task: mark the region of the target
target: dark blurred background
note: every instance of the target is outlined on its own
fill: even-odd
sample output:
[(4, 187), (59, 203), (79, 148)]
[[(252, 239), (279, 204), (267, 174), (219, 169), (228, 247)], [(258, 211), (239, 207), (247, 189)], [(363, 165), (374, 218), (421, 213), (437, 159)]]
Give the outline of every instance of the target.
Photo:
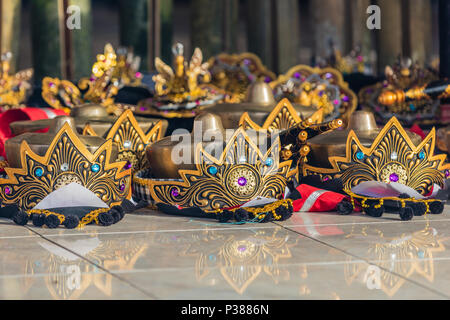
[[(317, 58), (330, 56), (332, 44), (345, 55), (357, 46), (361, 48), (362, 54), (373, 62), (375, 72), (381, 74), (385, 66), (393, 63), (398, 55), (408, 56), (422, 64), (437, 66), (439, 59), (439, 0), (183, 0), (0, 0), (2, 7), (1, 47), (3, 52), (9, 50), (15, 54), (16, 70), (34, 66), (38, 83), (42, 74), (68, 78), (72, 80), (88, 75), (96, 54), (103, 52), (104, 45), (108, 42), (116, 46), (123, 45), (134, 48), (135, 53), (143, 57), (142, 67), (144, 71), (152, 70), (154, 56), (161, 56), (166, 63), (171, 61), (171, 45), (177, 41), (185, 45), (185, 56), (190, 56), (194, 47), (198, 46), (203, 50), (204, 59), (224, 51), (235, 53), (247, 51), (256, 53), (267, 67), (277, 73), (284, 72), (295, 64), (313, 64)], [(65, 7), (75, 4), (81, 8), (81, 30), (69, 30), (61, 26)], [(366, 27), (367, 7), (373, 3), (381, 8), (381, 30), (370, 30)]]

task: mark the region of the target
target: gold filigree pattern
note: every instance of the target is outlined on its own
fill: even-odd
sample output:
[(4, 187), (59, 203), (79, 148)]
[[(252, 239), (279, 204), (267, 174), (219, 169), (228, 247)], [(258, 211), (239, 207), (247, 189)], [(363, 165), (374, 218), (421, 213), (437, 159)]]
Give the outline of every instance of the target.
[(312, 68), (306, 65), (297, 65), (288, 70), (285, 74), (278, 76), (277, 80), (273, 81), (269, 84), (274, 92), (275, 99), (279, 101), (285, 97), (292, 101), (301, 105), (318, 109), (324, 107), (324, 120), (327, 121), (335, 119), (339, 117), (346, 121), (352, 112), (356, 109), (357, 103), (357, 98), (354, 92), (349, 88), (347, 83), (343, 79), (342, 75), (338, 70), (331, 68)]
[[(123, 161), (128, 161), (127, 165), (132, 167), (134, 172), (138, 171), (147, 167), (148, 165), (147, 159), (145, 153), (146, 147), (158, 140), (162, 138), (162, 132), (163, 122), (159, 121), (153, 124), (146, 133), (144, 133), (134, 116), (131, 110), (125, 110), (119, 118), (115, 122), (105, 135), (105, 139), (111, 139), (119, 146), (119, 151), (118, 160)], [(83, 130), (83, 134), (92, 135), (97, 135), (90, 125), (88, 123)]]
[[(285, 98), (280, 101), (267, 117), (263, 125), (261, 127), (253, 121), (249, 115), (248, 112), (244, 112), (240, 118), (239, 125), (256, 130), (267, 130), (271, 132), (275, 130), (284, 130), (292, 127), (306, 120), (300, 117), (297, 112), (288, 99)], [(315, 124), (322, 123), (323, 119), (323, 109), (320, 109), (307, 119), (311, 119), (310, 124)]]
[(21, 168), (5, 168), (7, 178), (0, 179), (0, 194), (3, 204), (15, 204), (26, 210), (31, 209), (49, 194), (61, 186), (61, 181), (69, 179), (76, 179), (81, 182), (80, 184), (95, 194), (103, 201), (110, 206), (120, 204), (129, 193), (130, 179), (131, 170), (122, 170), (126, 162), (110, 162), (112, 141), (108, 140), (92, 155), (66, 122), (56, 135), (44, 156), (39, 156), (32, 151), (26, 141), (21, 142)]
[(423, 194), (427, 194), (434, 183), (443, 187), (444, 179), (450, 176), (450, 164), (444, 163), (446, 156), (442, 154), (434, 156), (435, 142), (435, 129), (433, 128), (424, 140), (416, 147), (398, 120), (394, 116), (386, 125), (376, 137), (370, 148), (364, 147), (353, 130), (349, 134), (347, 141), (345, 157), (334, 156), (328, 158), (332, 168), (320, 168), (307, 164), (303, 165), (303, 175), (310, 175), (319, 174), (323, 179), (336, 178), (341, 178), (345, 188), (349, 190), (354, 186), (364, 181), (401, 182)]
[(144, 186), (149, 189), (151, 196), (155, 203), (163, 203), (185, 207), (198, 207), (209, 212), (242, 204), (259, 196), (271, 198), (281, 198), (288, 179), (293, 173), (288, 171), (292, 161), (286, 161), (279, 163), (279, 140), (278, 136), (264, 155), (241, 126), (235, 132), (225, 147), (220, 157), (216, 158), (209, 154), (199, 142), (195, 151), (195, 160), (196, 170), (178, 170), (182, 180), (171, 181), (143, 178), (135, 176), (134, 181), (138, 188)]
[(209, 71), (211, 74), (211, 83), (226, 92), (225, 101), (233, 103), (238, 103), (244, 101), (247, 89), (250, 84), (258, 80), (270, 82), (276, 79), (276, 75), (265, 67), (258, 56), (252, 53), (247, 52), (239, 54), (232, 54), (222, 53), (208, 60), (209, 67)]

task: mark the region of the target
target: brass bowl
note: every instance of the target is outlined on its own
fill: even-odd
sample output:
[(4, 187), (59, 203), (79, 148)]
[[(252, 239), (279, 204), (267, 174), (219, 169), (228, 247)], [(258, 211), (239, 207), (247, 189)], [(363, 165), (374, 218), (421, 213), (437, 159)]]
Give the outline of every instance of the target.
[[(375, 118), (373, 113), (366, 111), (356, 111), (351, 114), (347, 128), (342, 130), (336, 130), (323, 133), (308, 140), (308, 144), (311, 150), (308, 156), (308, 163), (316, 167), (331, 168), (328, 158), (332, 156), (337, 156), (346, 157), (346, 145), (348, 136), (351, 130), (354, 130), (361, 144), (366, 147), (370, 147), (380, 131), (376, 124)], [(421, 141), (421, 137), (413, 132), (407, 131), (408, 135), (417, 146)]]
[[(276, 100), (274, 98), (271, 87), (266, 83), (261, 81), (257, 81), (249, 86), (247, 92), (245, 101), (241, 103), (223, 103), (217, 104), (209, 108), (206, 112), (217, 114), (221, 118), (224, 129), (235, 129), (239, 127), (239, 122), (243, 113), (248, 112), (252, 120), (259, 125), (262, 126), (268, 116), (277, 104)], [(293, 105), (299, 116), (306, 118), (312, 115), (317, 110), (313, 108), (297, 105)]]
[[(112, 116), (108, 114), (105, 107), (95, 104), (84, 104), (71, 109), (71, 117), (74, 118), (74, 126), (78, 133), (82, 133), (88, 123), (98, 136), (104, 136), (111, 127), (113, 123), (117, 120), (118, 116)], [(10, 124), (10, 127), (13, 135), (17, 135), (28, 132), (32, 132), (51, 127), (53, 119), (41, 119), (43, 120), (27, 121), (17, 121)], [(155, 123), (161, 120), (163, 122), (162, 133), (164, 135), (168, 126), (167, 120), (141, 117), (136, 117), (136, 119), (144, 132), (145, 132)]]
[[(50, 119), (50, 125), (48, 133), (37, 133), (27, 132), (6, 140), (5, 145), (5, 149), (8, 163), (10, 167), (17, 168), (21, 167), (20, 152), (21, 142), (26, 141), (30, 147), (32, 151), (40, 156), (44, 156), (59, 129), (67, 122), (76, 133), (74, 118), (66, 116), (59, 116), (52, 119)], [(78, 137), (91, 153), (95, 153), (98, 148), (107, 141), (103, 138), (98, 136), (85, 136), (79, 135)], [(118, 148), (116, 144), (113, 144), (111, 151), (111, 161), (116, 161), (118, 154)]]

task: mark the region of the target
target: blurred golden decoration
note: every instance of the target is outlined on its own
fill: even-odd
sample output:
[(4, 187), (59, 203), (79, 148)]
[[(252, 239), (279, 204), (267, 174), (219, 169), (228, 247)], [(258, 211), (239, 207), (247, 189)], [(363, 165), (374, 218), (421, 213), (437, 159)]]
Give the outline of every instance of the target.
[(24, 102), (31, 87), (30, 83), (28, 81), (32, 78), (33, 74), (33, 69), (28, 69), (20, 71), (15, 74), (10, 74), (10, 64), (12, 56), (11, 52), (7, 52), (1, 55), (0, 68), (0, 106), (4, 107), (7, 109), (13, 107), (18, 106)]

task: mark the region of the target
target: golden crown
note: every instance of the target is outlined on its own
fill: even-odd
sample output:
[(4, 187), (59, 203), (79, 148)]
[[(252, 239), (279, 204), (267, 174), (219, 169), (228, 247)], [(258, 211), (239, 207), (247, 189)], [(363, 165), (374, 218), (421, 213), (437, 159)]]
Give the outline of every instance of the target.
[(208, 70), (208, 63), (202, 63), (203, 57), (201, 50), (198, 48), (195, 49), (189, 64), (185, 60), (183, 55), (184, 51), (184, 46), (178, 43), (173, 46), (172, 50), (174, 55), (174, 69), (167, 65), (158, 56), (155, 60), (155, 66), (158, 74), (152, 77), (155, 84), (155, 89), (157, 97), (162, 101), (177, 103), (182, 103), (202, 99), (206, 97), (209, 92), (198, 83), (210, 81), (210, 74)]
[(21, 168), (5, 168), (7, 178), (0, 178), (0, 196), (2, 200), (2, 205), (14, 204), (25, 210), (30, 210), (49, 194), (61, 187), (73, 182), (78, 183), (95, 194), (104, 202), (110, 206), (119, 205), (129, 195), (131, 179), (131, 169), (124, 169), (126, 161), (112, 162), (110, 158), (113, 140), (108, 140), (92, 154), (77, 136), (68, 123), (65, 123), (55, 136), (44, 156), (40, 156), (34, 153), (26, 141), (22, 142), (20, 149)]
[(9, 52), (8, 52), (1, 55), (0, 68), (0, 106), (15, 106), (19, 105), (25, 101), (28, 92), (31, 87), (28, 81), (32, 78), (33, 74), (33, 69), (28, 69), (20, 71), (15, 74), (10, 74), (10, 62), (13, 55)]
[(226, 93), (225, 99), (227, 102), (238, 103), (244, 101), (248, 86), (252, 83), (259, 80), (264, 81), (268, 83), (276, 79), (276, 75), (265, 67), (258, 56), (252, 53), (246, 52), (239, 54), (232, 54), (222, 53), (214, 57), (210, 58), (208, 62), (211, 75), (211, 83), (218, 88), (223, 89)]
[(235, 131), (232, 137), (227, 143), (220, 157), (216, 158), (207, 152), (200, 143), (196, 146), (195, 157), (196, 170), (179, 170), (180, 180), (160, 180), (147, 177), (148, 173), (144, 171), (137, 173), (133, 179), (136, 198), (143, 198), (142, 193), (147, 198), (155, 203), (161, 203), (185, 207), (196, 207), (208, 212), (216, 212), (221, 209), (238, 206), (259, 196), (271, 198), (282, 198), (288, 179), (293, 173), (290, 169), (291, 161), (279, 162), (280, 142), (278, 136), (265, 154), (261, 151), (248, 135), (244, 129), (241, 127)]
[(297, 65), (288, 70), (285, 74), (279, 76), (277, 80), (271, 82), (270, 85), (274, 92), (275, 99), (279, 101), (283, 98), (288, 98), (289, 100), (304, 106), (308, 106), (317, 109), (323, 108), (325, 122), (339, 117), (346, 121), (351, 113), (356, 109), (357, 103), (357, 99), (355, 94), (352, 90), (348, 88), (348, 84), (344, 81), (342, 75), (338, 70), (331, 68), (314, 68), (304, 65)]
[(424, 195), (430, 192), (434, 183), (444, 187), (444, 179), (450, 177), (450, 164), (445, 163), (446, 154), (434, 155), (436, 137), (434, 127), (427, 136), (419, 145), (415, 145), (397, 119), (393, 117), (384, 127), (377, 136), (370, 147), (363, 146), (354, 131), (350, 131), (347, 140), (345, 157), (334, 156), (328, 157), (332, 168), (320, 168), (307, 164), (303, 164), (303, 175), (320, 175), (324, 181), (333, 178), (341, 178), (345, 189), (349, 190), (354, 186), (364, 181), (398, 182), (407, 185)]
[[(118, 157), (118, 161), (126, 161), (126, 168), (132, 168), (133, 172), (136, 172), (145, 168), (149, 165), (145, 154), (146, 147), (156, 141), (162, 138), (162, 132), (163, 122), (159, 121), (151, 125), (151, 126), (146, 133), (141, 129), (131, 110), (125, 110), (112, 126), (105, 134), (105, 139), (108, 140), (110, 139), (117, 144), (119, 153)], [(83, 130), (83, 135), (97, 135), (90, 125), (87, 123)]]

